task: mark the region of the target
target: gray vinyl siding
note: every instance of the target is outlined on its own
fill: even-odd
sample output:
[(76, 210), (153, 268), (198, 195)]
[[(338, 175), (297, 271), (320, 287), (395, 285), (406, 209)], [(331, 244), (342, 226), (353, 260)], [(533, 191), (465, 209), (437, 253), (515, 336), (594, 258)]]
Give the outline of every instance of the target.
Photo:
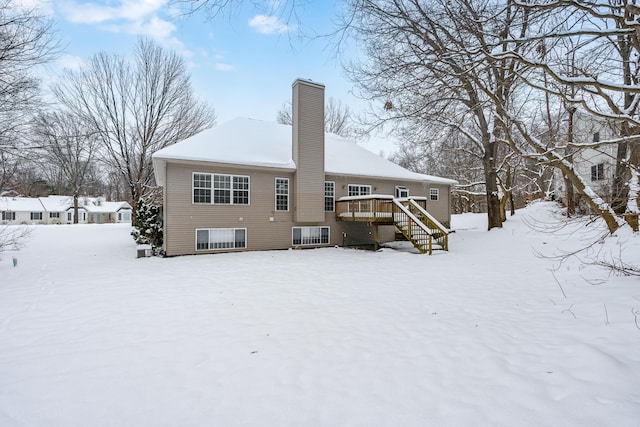
[[(340, 198), (348, 195), (348, 184), (370, 185), (372, 194), (377, 195), (395, 195), (395, 186), (404, 186), (408, 188), (410, 196), (418, 196), (427, 198), (426, 204), (428, 212), (444, 225), (450, 227), (451, 212), (450, 205), (450, 187), (445, 184), (406, 181), (398, 180), (363, 177), (333, 175), (327, 174), (326, 181), (335, 181), (336, 201)], [(429, 197), (430, 192), (430, 188), (438, 188), (440, 197), (438, 201), (431, 201)]]
[(293, 87), (293, 158), (297, 167), (293, 188), (295, 189), (295, 204), (297, 208), (294, 214), (297, 222), (315, 222), (324, 221), (324, 86), (304, 81), (297, 80)]
[[(292, 226), (330, 226), (330, 246), (369, 244), (373, 242), (373, 228), (366, 225), (336, 221), (334, 212), (324, 212), (324, 181), (335, 181), (335, 200), (347, 195), (348, 184), (371, 185), (373, 194), (394, 194), (396, 185), (404, 185), (409, 189), (410, 195), (428, 197), (430, 188), (440, 188), (440, 200), (436, 202), (427, 201), (427, 208), (436, 218), (448, 226), (450, 221), (449, 198), (449, 189), (448, 185), (329, 175), (321, 181), (323, 186), (319, 192), (322, 202), (320, 210), (325, 220), (312, 222), (295, 222), (295, 213), (298, 208), (294, 184), (294, 171), (248, 168), (192, 162), (166, 162), (166, 185), (164, 193), (164, 229), (165, 251), (168, 256), (201, 253), (216, 253), (222, 250), (195, 251), (195, 230), (209, 228), (246, 228), (247, 250), (287, 249), (292, 247)], [(194, 204), (192, 200), (192, 172), (228, 174), (250, 176), (250, 205), (226, 205)], [(290, 179), (290, 198), (289, 211), (275, 211), (275, 177)], [(378, 233), (380, 241), (389, 241), (394, 239), (394, 226), (379, 226)], [(245, 249), (227, 249), (224, 251), (236, 251)]]

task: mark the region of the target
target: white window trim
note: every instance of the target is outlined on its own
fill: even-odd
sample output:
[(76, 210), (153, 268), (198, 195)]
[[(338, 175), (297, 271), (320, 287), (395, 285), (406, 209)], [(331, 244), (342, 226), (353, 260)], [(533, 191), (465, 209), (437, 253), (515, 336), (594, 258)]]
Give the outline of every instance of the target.
[[(212, 204), (213, 200), (213, 177), (211, 173), (193, 171), (191, 181), (192, 186), (191, 193), (191, 200), (193, 205), (207, 205)], [(194, 184), (196, 174), (201, 175), (210, 175), (210, 186), (208, 189), (210, 192), (210, 203), (202, 202), (195, 202), (194, 192), (196, 188)], [(198, 189), (202, 188), (206, 189), (206, 187), (197, 187)]]
[[(301, 227), (292, 227), (292, 231), (291, 238), (292, 246), (310, 246), (325, 245), (329, 245), (331, 241), (331, 234), (329, 226), (303, 226)], [(327, 229), (327, 242), (325, 243), (322, 242), (318, 243), (313, 242), (309, 243), (304, 243), (303, 230), (315, 229), (313, 228), (322, 229)], [(301, 243), (294, 243), (294, 229), (301, 229)], [(320, 231), (320, 235), (322, 236), (322, 231)]]
[[(245, 249), (248, 247), (247, 228), (242, 228), (222, 227), (220, 228), (199, 228), (195, 229), (194, 234), (194, 247), (196, 252), (209, 251), (224, 251), (232, 249)], [(244, 230), (244, 246), (237, 246), (225, 248), (211, 248), (211, 230), (232, 230), (234, 237), (237, 230)], [(197, 237), (198, 237), (198, 231), (202, 231), (205, 230), (208, 232), (208, 249), (199, 249)], [(234, 244), (235, 246), (235, 239)]]
[[(396, 197), (399, 198), (408, 198), (410, 194), (409, 190), (406, 186), (402, 186), (398, 185), (399, 186), (395, 186)], [(404, 196), (401, 195), (402, 192), (406, 192), (406, 195)]]
[[(191, 185), (192, 183), (191, 195), (192, 205), (210, 205), (227, 206), (231, 205), (240, 206), (251, 206), (251, 177), (247, 175), (239, 175), (220, 173), (214, 173), (193, 171), (192, 174)], [(211, 184), (210, 191), (210, 203), (200, 202), (194, 202), (194, 189), (195, 191), (194, 180), (195, 174), (209, 175)], [(226, 176), (230, 177), (230, 203), (215, 203), (215, 193), (214, 176)], [(247, 203), (234, 203), (234, 192), (236, 189), (234, 186), (234, 178), (246, 178), (248, 183), (247, 196)]]
[[(372, 193), (372, 187), (371, 185), (353, 184), (348, 184), (347, 189), (347, 195), (351, 197), (351, 188), (354, 187), (358, 187), (358, 194), (354, 196), (365, 195), (371, 195)], [(361, 194), (360, 190), (364, 188), (368, 188), (368, 194)]]
[[(274, 192), (275, 199), (274, 202), (274, 208), (276, 212), (288, 212), (290, 204), (290, 182), (289, 178), (280, 177), (276, 177), (274, 181), (275, 185)], [(286, 194), (278, 194), (278, 180), (286, 181), (287, 185), (286, 198), (286, 209), (278, 209), (278, 195), (282, 196)]]
[[(429, 193), (429, 201), (438, 201), (440, 200), (439, 195), (439, 189), (437, 188), (430, 188)], [(436, 198), (434, 200), (433, 197), (433, 193), (432, 193), (435, 189), (435, 194)]]
[[(335, 181), (325, 181), (325, 212), (335, 212), (336, 188), (336, 186)], [(327, 196), (326, 189), (326, 184), (332, 184), (333, 190), (332, 189), (332, 194), (331, 196)], [(331, 210), (326, 210), (326, 200), (328, 197), (332, 197)]]

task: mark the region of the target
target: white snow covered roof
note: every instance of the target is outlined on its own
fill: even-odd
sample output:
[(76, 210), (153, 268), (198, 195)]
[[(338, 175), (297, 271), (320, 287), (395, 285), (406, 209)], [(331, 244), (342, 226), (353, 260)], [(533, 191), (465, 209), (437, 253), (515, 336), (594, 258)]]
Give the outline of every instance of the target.
[(66, 210), (71, 206), (73, 206), (73, 197), (69, 196), (63, 196), (51, 195), (47, 197), (43, 197), (39, 198), (46, 211), (53, 212), (62, 212)]
[[(67, 196), (49, 195), (51, 196), (38, 198), (16, 197), (0, 197), (0, 211), (5, 211), (24, 212), (28, 211), (35, 212), (63, 212), (73, 207), (73, 197)], [(123, 209), (132, 209), (128, 203), (123, 201), (117, 202), (108, 202), (103, 200), (103, 198), (89, 197), (79, 197), (79, 209), (83, 209), (90, 212), (101, 213), (108, 213), (117, 212)]]
[(99, 201), (101, 202), (94, 201), (94, 202), (83, 206), (88, 212), (97, 213), (110, 213), (117, 212), (123, 209), (132, 210), (131, 206), (126, 202), (113, 202)]
[[(164, 168), (160, 166), (167, 160), (179, 160), (200, 161), (249, 166), (277, 168), (295, 170), (296, 166), (292, 158), (292, 126), (244, 118), (236, 118), (217, 127), (205, 130), (189, 138), (158, 151), (153, 156), (157, 183), (164, 186)], [(334, 134), (325, 134), (325, 172), (331, 174), (395, 179), (448, 184), (456, 184), (455, 180), (411, 172), (375, 154), (353, 142)]]
[(43, 212), (46, 210), (38, 198), (14, 197), (0, 197), (0, 211), (27, 212)]

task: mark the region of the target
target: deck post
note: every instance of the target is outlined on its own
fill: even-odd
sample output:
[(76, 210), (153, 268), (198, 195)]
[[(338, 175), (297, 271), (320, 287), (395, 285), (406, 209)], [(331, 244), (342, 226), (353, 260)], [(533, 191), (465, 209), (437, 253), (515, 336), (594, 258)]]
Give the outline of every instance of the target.
[(378, 233), (378, 224), (376, 223), (374, 223), (374, 231), (373, 229), (374, 236), (373, 234), (374, 242), (374, 251), (376, 251), (379, 249), (378, 242), (379, 238)]

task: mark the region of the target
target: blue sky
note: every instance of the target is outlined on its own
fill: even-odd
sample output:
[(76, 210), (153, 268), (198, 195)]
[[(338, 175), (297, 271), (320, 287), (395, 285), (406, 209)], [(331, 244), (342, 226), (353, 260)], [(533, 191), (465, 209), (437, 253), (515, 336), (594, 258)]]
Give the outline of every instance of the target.
[(207, 21), (204, 14), (185, 16), (165, 0), (20, 0), (24, 5), (37, 4), (54, 18), (60, 37), (65, 49), (58, 62), (60, 66), (77, 67), (83, 60), (100, 51), (123, 54), (131, 53), (139, 36), (150, 37), (162, 46), (173, 49), (184, 57), (192, 77), (193, 86), (197, 94), (215, 108), (220, 123), (239, 116), (275, 121), (277, 111), (291, 96), (291, 85), (295, 78), (302, 77), (326, 84), (326, 97), (331, 96), (351, 106), (354, 111), (362, 110), (364, 104), (351, 94), (352, 85), (345, 76), (341, 63), (346, 57), (336, 57), (325, 39), (300, 38), (301, 34), (325, 34), (331, 31), (340, 2), (328, 1), (296, 1), (298, 18), (287, 19), (289, 2), (274, 0), (266, 5), (268, 10), (257, 9), (247, 0), (241, 8), (232, 9), (216, 19)]

